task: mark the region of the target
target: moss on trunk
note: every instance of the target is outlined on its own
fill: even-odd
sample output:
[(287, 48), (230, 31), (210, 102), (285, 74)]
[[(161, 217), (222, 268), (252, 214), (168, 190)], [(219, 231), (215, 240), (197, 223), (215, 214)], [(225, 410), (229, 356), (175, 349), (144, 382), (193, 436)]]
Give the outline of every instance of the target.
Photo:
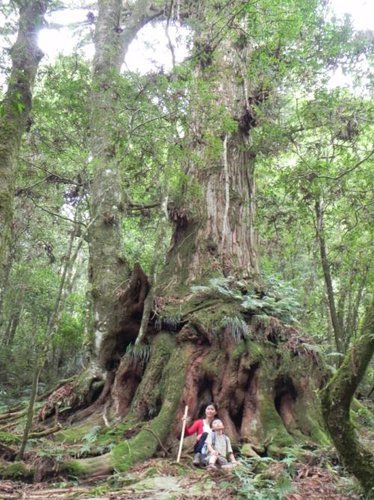
[(374, 301), (367, 312), (362, 328), (360, 337), (353, 343), (347, 352), (341, 365), (322, 392), (321, 397), (324, 417), (330, 434), (339, 453), (350, 472), (355, 475), (369, 496), (374, 494), (374, 455), (364, 448), (357, 437), (355, 428), (350, 418), (350, 409), (353, 396), (356, 389), (363, 376), (368, 365), (374, 353)]
[[(169, 360), (164, 367), (160, 381), (162, 402), (160, 410), (157, 416), (151, 420), (143, 424), (136, 436), (117, 445), (107, 454), (102, 456), (68, 462), (64, 464), (62, 469), (69, 474), (80, 475), (96, 475), (110, 472), (114, 470), (123, 471), (127, 470), (130, 466), (153, 456), (159, 447), (165, 443), (171, 432), (182, 394), (185, 381), (188, 364), (193, 348), (189, 343), (175, 348)], [(161, 334), (158, 343), (160, 350), (169, 353), (174, 343), (169, 334)]]

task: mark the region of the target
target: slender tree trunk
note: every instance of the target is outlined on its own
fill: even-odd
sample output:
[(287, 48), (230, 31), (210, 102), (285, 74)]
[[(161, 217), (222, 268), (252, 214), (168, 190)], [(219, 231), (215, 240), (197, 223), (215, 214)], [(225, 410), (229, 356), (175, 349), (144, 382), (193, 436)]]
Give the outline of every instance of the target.
[(31, 392), (26, 421), (22, 441), (19, 452), (17, 458), (22, 461), (28, 440), (29, 435), (32, 425), (34, 410), (34, 406), (37, 394), (39, 377), (42, 369), (43, 363), (41, 360), (37, 360), (36, 365), (33, 376)]
[(338, 352), (343, 353), (344, 351), (343, 334), (336, 309), (335, 298), (330, 267), (328, 260), (324, 229), (323, 209), (321, 200), (319, 199), (315, 202), (316, 223), (317, 237), (319, 242), (321, 261), (324, 277), (327, 294), (329, 310), (334, 333), (336, 347)]
[(9, 248), (7, 252), (2, 274), (0, 272), (0, 332), (2, 331), (2, 327), (4, 323), (3, 309), (6, 293), (8, 289), (9, 280), (16, 253), (15, 248), (16, 243), (15, 239), (14, 228), (11, 224), (10, 233), (9, 244)]
[(12, 69), (9, 79), (8, 88), (3, 101), (2, 112), (0, 120), (0, 279), (2, 279), (9, 243), (13, 215), (14, 193), (18, 156), (22, 137), (28, 126), (28, 122), (32, 101), (32, 90), (38, 66), (43, 54), (37, 44), (38, 31), (43, 23), (43, 18), (49, 2), (41, 0), (32, 0), (21, 3), (18, 34), (17, 39), (11, 50), (12, 64)]
[(21, 303), (16, 305), (17, 309), (11, 315), (9, 319), (8, 323), (3, 339), (3, 345), (10, 347), (12, 346), (16, 333), (21, 318), (23, 307), (22, 301)]
[[(358, 329), (358, 315), (360, 307), (362, 303), (363, 295), (367, 279), (367, 275), (368, 269), (366, 268), (362, 273), (361, 279), (357, 285), (357, 289), (355, 295), (352, 300), (351, 306), (348, 312), (346, 321), (345, 338), (344, 340), (346, 348), (349, 344), (351, 338), (354, 338)], [(354, 270), (351, 271), (354, 273)]]
[(356, 435), (354, 427), (350, 419), (350, 408), (353, 396), (358, 386), (374, 353), (374, 301), (367, 311), (365, 320), (362, 326), (361, 334), (357, 340), (353, 342), (346, 354), (341, 365), (326, 387), (322, 392), (322, 404), (325, 421), (337, 449), (349, 471), (357, 477), (365, 491), (370, 495), (374, 493), (374, 455), (363, 447)]

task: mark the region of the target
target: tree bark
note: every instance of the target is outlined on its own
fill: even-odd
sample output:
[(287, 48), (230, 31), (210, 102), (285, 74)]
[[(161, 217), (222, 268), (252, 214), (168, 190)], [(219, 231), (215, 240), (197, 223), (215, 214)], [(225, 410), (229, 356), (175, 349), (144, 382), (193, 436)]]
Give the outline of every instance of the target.
[(8, 250), (14, 206), (14, 194), (18, 156), (22, 137), (28, 126), (28, 121), (32, 103), (32, 90), (38, 66), (43, 54), (39, 48), (37, 42), (38, 31), (43, 23), (43, 18), (49, 2), (41, 0), (31, 0), (22, 3), (20, 9), (19, 26), (17, 39), (11, 50), (12, 68), (8, 83), (8, 88), (2, 104), (2, 112), (0, 120), (0, 278), (2, 278)]
[[(256, 124), (254, 106), (266, 97), (257, 89), (250, 88), (244, 74), (250, 56), (247, 47), (238, 48), (233, 42), (227, 41), (216, 47), (213, 53), (205, 52), (197, 57), (197, 65), (193, 77), (196, 82), (207, 86), (209, 93), (201, 101), (197, 92), (191, 99), (186, 143), (185, 147), (193, 152), (185, 164), (186, 183), (183, 202), (170, 209), (170, 217), (174, 230), (164, 278), (167, 289), (170, 285), (170, 275), (168, 269), (172, 270), (173, 280), (183, 285), (201, 282), (212, 276), (237, 276), (259, 285), (259, 271), (257, 241), (254, 225), (255, 213), (255, 181), (254, 177), (255, 153), (250, 147), (250, 131)], [(196, 35), (195, 49), (198, 53), (201, 47), (209, 46), (207, 32)], [(204, 6), (200, 7), (197, 16), (203, 16)]]
[(353, 425), (350, 419), (350, 408), (354, 394), (374, 353), (374, 301), (367, 311), (359, 338), (352, 343), (341, 365), (321, 394), (324, 419), (339, 454), (350, 472), (356, 476), (366, 493), (370, 495), (374, 492), (374, 455), (360, 443)]

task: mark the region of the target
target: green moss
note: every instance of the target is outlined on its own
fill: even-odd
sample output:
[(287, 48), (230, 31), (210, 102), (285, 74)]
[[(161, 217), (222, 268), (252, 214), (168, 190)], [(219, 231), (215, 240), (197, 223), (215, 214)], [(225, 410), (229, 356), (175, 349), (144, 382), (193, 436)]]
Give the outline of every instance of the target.
[(119, 471), (125, 471), (133, 464), (151, 457), (157, 449), (160, 443), (166, 439), (174, 422), (175, 414), (179, 404), (185, 381), (185, 374), (189, 359), (192, 352), (192, 347), (187, 344), (175, 349), (163, 373), (163, 379), (161, 383), (164, 395), (163, 402), (160, 412), (152, 421), (148, 422), (138, 434), (133, 438), (120, 444), (113, 449), (111, 453), (111, 463), (114, 468)]
[(362, 425), (373, 426), (374, 424), (374, 417), (371, 411), (358, 400), (353, 397), (351, 408), (351, 418), (356, 426)]
[(212, 349), (209, 353), (204, 359), (202, 363), (202, 367), (207, 375), (213, 377), (218, 376), (222, 368), (222, 363), (224, 356), (223, 352), (216, 349)]
[(88, 469), (84, 464), (82, 460), (78, 461), (65, 462), (62, 467), (63, 472), (65, 472), (69, 475), (72, 476), (76, 476), (78, 477), (83, 476), (88, 473)]
[(77, 427), (72, 427), (63, 430), (55, 434), (55, 440), (65, 443), (69, 444), (73, 444), (81, 442), (83, 440), (84, 436), (88, 434), (92, 429), (92, 424), (87, 425), (81, 425)]
[(261, 414), (260, 418), (262, 425), (266, 441), (269, 446), (276, 447), (292, 446), (294, 443), (294, 439), (287, 431), (284, 426), (281, 418), (275, 409), (273, 401), (270, 399), (263, 399), (260, 406), (261, 410)]
[(5, 444), (12, 445), (12, 444), (15, 445), (20, 443), (21, 441), (20, 437), (16, 436), (15, 434), (9, 433), (2, 431), (0, 431), (0, 442)]
[(158, 402), (161, 398), (161, 380), (164, 367), (168, 362), (172, 352), (175, 347), (175, 337), (161, 332), (154, 340), (152, 344), (150, 360), (143, 376), (131, 405), (131, 414), (136, 421), (139, 415), (144, 418), (144, 407), (148, 408), (146, 417), (154, 416), (157, 412), (157, 406)]
[(34, 474), (33, 470), (27, 466), (22, 462), (16, 462), (9, 464), (0, 464), (0, 479), (11, 479), (13, 480), (18, 479), (32, 479)]
[(235, 360), (240, 358), (243, 354), (247, 352), (247, 344), (243, 341), (242, 341), (234, 348), (231, 354), (232, 359), (234, 359)]
[(247, 346), (247, 350), (250, 354), (250, 358), (253, 363), (255, 363), (261, 361), (265, 356), (265, 351), (264, 346), (260, 345), (258, 342), (248, 341), (246, 342)]
[(240, 308), (238, 304), (229, 302), (223, 304), (222, 299), (209, 299), (201, 300), (201, 297), (199, 303), (203, 304), (200, 310), (197, 310), (198, 304), (196, 305), (194, 310), (191, 303), (189, 310), (192, 311), (189, 315), (188, 311), (185, 316), (192, 320), (191, 321), (200, 323), (206, 330), (215, 330), (222, 325), (227, 317), (241, 317)]
[(320, 407), (315, 397), (308, 400), (304, 398), (298, 402), (295, 406), (297, 423), (304, 435), (309, 437), (311, 441), (324, 446), (332, 444), (328, 435), (325, 431), (322, 421), (322, 416), (320, 413)]

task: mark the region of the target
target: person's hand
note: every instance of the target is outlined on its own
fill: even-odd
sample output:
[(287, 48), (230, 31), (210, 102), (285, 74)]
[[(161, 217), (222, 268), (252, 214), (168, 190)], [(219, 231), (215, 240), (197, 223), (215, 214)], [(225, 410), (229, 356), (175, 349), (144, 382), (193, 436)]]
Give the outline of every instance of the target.
[(184, 417), (183, 415), (182, 420), (182, 422), (186, 422), (186, 424), (189, 424), (191, 420), (191, 417), (189, 416)]

